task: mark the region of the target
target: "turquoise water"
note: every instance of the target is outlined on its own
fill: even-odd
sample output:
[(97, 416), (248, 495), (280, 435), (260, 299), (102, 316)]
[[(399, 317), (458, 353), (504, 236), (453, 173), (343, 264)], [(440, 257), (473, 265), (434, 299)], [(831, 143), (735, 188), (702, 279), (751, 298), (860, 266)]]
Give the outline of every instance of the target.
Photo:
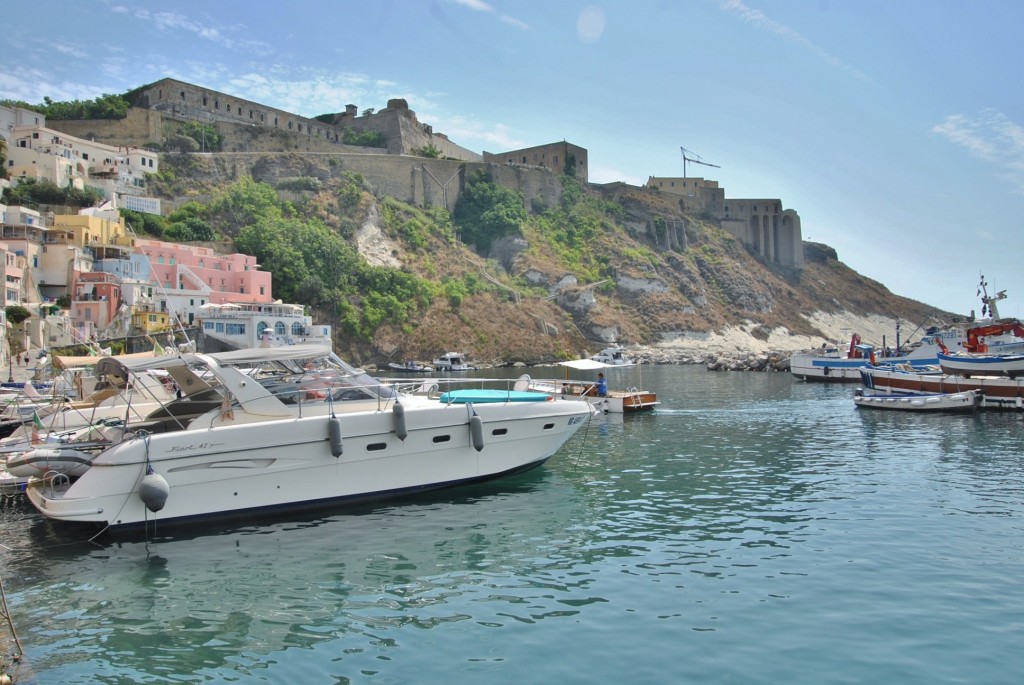
[(0, 565), (10, 610), (27, 654), (21, 682), (60, 683), (187, 682), (288, 683), (668, 683), (1018, 683), (1024, 670), (1024, 468), (1021, 414), (987, 412), (973, 417), (897, 415), (855, 409), (852, 388), (795, 383), (787, 374), (718, 374), (694, 366), (611, 369), (609, 383), (653, 387), (663, 403), (652, 415), (598, 417), (541, 469), (502, 481), (376, 507), (140, 542), (87, 542), (8, 500), (0, 513)]

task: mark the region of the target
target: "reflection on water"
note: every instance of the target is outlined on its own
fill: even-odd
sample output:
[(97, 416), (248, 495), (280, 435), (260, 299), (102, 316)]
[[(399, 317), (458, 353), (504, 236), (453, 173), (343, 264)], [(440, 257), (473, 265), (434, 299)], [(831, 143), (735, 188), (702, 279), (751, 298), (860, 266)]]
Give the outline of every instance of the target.
[[(1024, 666), (1013, 644), (1024, 602), (1016, 588), (1024, 530), (1024, 466), (1020, 457), (1020, 415), (987, 413), (972, 417), (901, 416), (855, 409), (849, 388), (794, 383), (785, 374), (716, 374), (694, 366), (612, 370), (624, 384), (654, 388), (663, 404), (652, 414), (595, 416), (544, 468), (501, 481), (375, 507), (137, 542), (83, 541), (87, 534), (43, 521), (23, 507), (4, 506), (2, 571), (13, 613), (39, 682), (209, 681), (270, 682), (469, 682), (483, 676), (502, 682), (538, 681), (855, 682), (905, 680), (999, 682)], [(990, 651), (1003, 656), (993, 662), (980, 658)]]

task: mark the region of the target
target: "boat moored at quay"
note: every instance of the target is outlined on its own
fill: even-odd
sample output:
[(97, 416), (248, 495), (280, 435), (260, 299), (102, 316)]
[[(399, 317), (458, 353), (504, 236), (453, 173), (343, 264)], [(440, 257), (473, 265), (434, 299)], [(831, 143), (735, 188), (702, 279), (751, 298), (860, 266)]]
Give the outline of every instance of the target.
[(544, 401), (455, 403), (424, 396), (405, 395), (345, 363), (324, 346), (297, 345), (211, 354), (186, 354), (135, 362), (102, 361), (102, 373), (121, 373), (159, 367), (172, 376), (183, 395), (164, 406), (158, 417), (131, 426), (124, 439), (98, 453), (79, 480), (60, 477), (30, 479), (26, 492), (31, 502), (44, 516), (123, 530), (157, 520), (163, 525), (205, 520), (218, 522), (270, 512), (321, 508), (347, 502), (374, 500), (496, 478), (534, 468), (549, 459), (594, 413), (588, 402), (557, 399)]
[(791, 355), (790, 371), (797, 379), (806, 381), (855, 383), (861, 381), (860, 370), (877, 362), (883, 362), (889, 365), (907, 365), (914, 368), (923, 368), (936, 365), (938, 361), (938, 354), (944, 349), (955, 346), (964, 340), (963, 332), (956, 329), (942, 329), (932, 328), (927, 331), (920, 341), (909, 345), (898, 347), (896, 352), (875, 349), (873, 345), (863, 344), (859, 335), (855, 334), (851, 337), (848, 350), (843, 354), (838, 347), (825, 345), (817, 351)]
[(952, 394), (973, 391), (981, 395), (979, 408), (992, 409), (1011, 409), (1018, 410), (1024, 408), (1024, 379), (1000, 377), (967, 377), (934, 371), (922, 371), (868, 366), (860, 370), (861, 380), (865, 389), (880, 393)]

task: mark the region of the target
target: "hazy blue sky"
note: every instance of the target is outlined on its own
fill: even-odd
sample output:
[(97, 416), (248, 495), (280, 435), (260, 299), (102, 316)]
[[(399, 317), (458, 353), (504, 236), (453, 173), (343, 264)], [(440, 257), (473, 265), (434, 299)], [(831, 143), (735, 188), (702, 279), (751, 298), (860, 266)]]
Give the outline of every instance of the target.
[(833, 245), (844, 263), (896, 292), (950, 311), (981, 310), (974, 292), (981, 272), (994, 289), (1009, 289), (1000, 314), (1024, 317), (1024, 276), (1019, 272), (1024, 236), (1024, 115), (1021, 67), (1024, 62), (1024, 1), (866, 0), (643, 0), (596, 2), (562, 0), (192, 1), (42, 1), (5, 4), (0, 97), (29, 101), (87, 99), (172, 77), (308, 116), (357, 108), (383, 108), (389, 98), (404, 97), (420, 119), (467, 149), (493, 152), (566, 140), (589, 149), (591, 181), (644, 184), (649, 176), (682, 176), (681, 145), (722, 168), (687, 165), (688, 174), (716, 179), (731, 198), (777, 198), (800, 213), (804, 239)]

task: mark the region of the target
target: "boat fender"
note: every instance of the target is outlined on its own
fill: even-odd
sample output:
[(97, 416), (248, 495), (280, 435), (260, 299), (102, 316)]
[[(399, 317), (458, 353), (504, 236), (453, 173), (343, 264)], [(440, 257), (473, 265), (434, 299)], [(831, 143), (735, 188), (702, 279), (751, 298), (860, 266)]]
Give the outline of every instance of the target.
[(1018, 409), (1024, 408), (1024, 400), (1021, 396), (1017, 396), (1015, 400), (1015, 404)]
[(397, 437), (402, 441), (404, 441), (408, 434), (404, 407), (402, 406), (400, 402), (396, 401), (393, 407), (393, 413), (395, 432)]
[(169, 494), (169, 485), (163, 476), (154, 472), (151, 466), (147, 466), (147, 473), (142, 479), (139, 489), (139, 495), (148, 510), (154, 513), (159, 512), (164, 506)]
[(341, 420), (337, 417), (332, 415), (329, 420), (329, 435), (331, 454), (336, 458), (340, 457), (343, 452)]
[(823, 375), (825, 376), (829, 376), (830, 374), (830, 368), (827, 366), (825, 366), (823, 370)]
[(473, 409), (470, 419), (470, 430), (473, 447), (479, 452), (483, 450), (484, 444), (483, 422), (481, 417)]

